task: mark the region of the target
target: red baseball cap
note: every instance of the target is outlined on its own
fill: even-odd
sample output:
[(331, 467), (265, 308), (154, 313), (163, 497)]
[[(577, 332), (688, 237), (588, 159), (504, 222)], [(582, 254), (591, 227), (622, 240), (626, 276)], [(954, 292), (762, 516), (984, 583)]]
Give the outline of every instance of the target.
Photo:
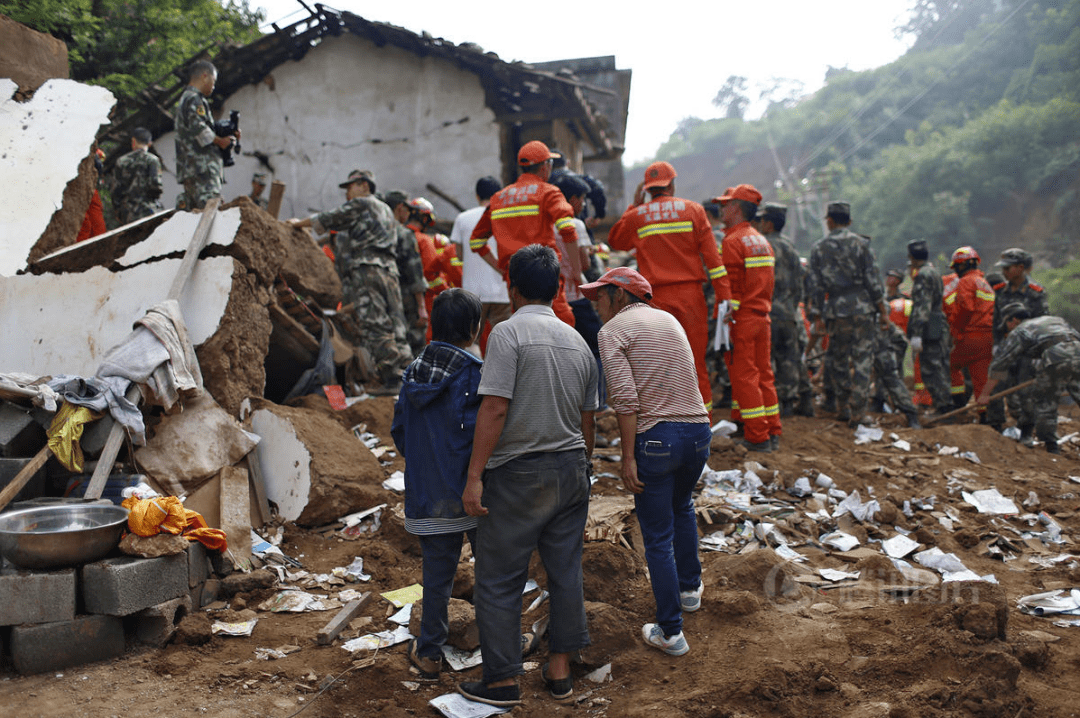
[(733, 188), (728, 186), (723, 195), (712, 199), (713, 202), (722, 204), (733, 199), (748, 201), (754, 204), (759, 204), (762, 199), (762, 195), (756, 188), (749, 184), (740, 184)]
[(643, 276), (636, 271), (627, 267), (618, 267), (608, 271), (596, 281), (591, 283), (580, 285), (579, 289), (585, 297), (592, 301), (597, 301), (599, 288), (604, 285), (611, 285), (622, 288), (631, 294), (646, 301), (651, 300), (652, 296), (651, 285)]
[(676, 178), (677, 174), (673, 166), (667, 162), (663, 161), (659, 161), (651, 164), (646, 168), (644, 176), (644, 188), (648, 189), (656, 187), (666, 187)]
[(545, 143), (537, 140), (533, 140), (525, 144), (518, 152), (518, 164), (521, 166), (528, 166), (538, 164), (550, 159), (561, 157), (561, 155), (551, 152)]

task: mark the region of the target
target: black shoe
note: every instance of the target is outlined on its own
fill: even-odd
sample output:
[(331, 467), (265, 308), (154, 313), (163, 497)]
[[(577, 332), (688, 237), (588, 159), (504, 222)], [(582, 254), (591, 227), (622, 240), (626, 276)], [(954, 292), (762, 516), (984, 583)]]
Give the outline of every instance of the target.
[(827, 396), (822, 404), (822, 410), (826, 412), (837, 412), (837, 405), (834, 397), (829, 397)]
[(780, 448), (780, 435), (771, 435), (770, 438), (770, 443), (772, 451), (778, 451)]
[(780, 401), (780, 414), (781, 418), (786, 418), (794, 415), (794, 400), (788, 399)]
[(1050, 440), (1044, 442), (1045, 447), (1047, 452), (1051, 454), (1061, 455), (1061, 450), (1056, 440), (1052, 441), (1048, 441)]
[(908, 428), (915, 429), (921, 429), (922, 427), (919, 421), (917, 412), (911, 411), (913, 412), (906, 412), (905, 415), (907, 419), (908, 424)]
[(856, 428), (860, 425), (869, 426), (875, 426), (876, 423), (873, 417), (865, 415), (852, 418), (847, 421), (849, 428)]
[(884, 400), (880, 398), (872, 398), (869, 404), (869, 411), (873, 413), (884, 413)]
[(414, 638), (409, 644), (408, 651), (408, 657), (410, 661), (416, 668), (419, 674), (419, 680), (423, 682), (434, 682), (438, 681), (443, 662), (441, 654), (438, 659), (427, 658), (418, 655), (417, 650), (417, 642)]
[(743, 439), (736, 442), (740, 445), (745, 447), (749, 451), (764, 453), (772, 453), (773, 449), (771, 441), (769, 440), (757, 443), (751, 442), (745, 439)]
[(837, 413), (837, 420), (843, 422), (849, 422), (851, 418), (849, 411), (845, 410)]
[(800, 395), (798, 402), (795, 408), (795, 414), (804, 417), (814, 417), (813, 394), (808, 392)]
[(481, 681), (462, 683), (458, 685), (458, 692), (469, 700), (499, 707), (509, 707), (522, 704), (520, 696), (520, 688), (516, 685), (496, 687), (488, 687)]
[(545, 685), (554, 699), (558, 701), (563, 701), (569, 699), (573, 696), (573, 679), (571, 675), (561, 679), (552, 679), (547, 676), (549, 664), (544, 664), (541, 670), (541, 676)]
[(1020, 427), (1020, 437), (1019, 442), (1028, 447), (1034, 447), (1034, 425), (1024, 425)]

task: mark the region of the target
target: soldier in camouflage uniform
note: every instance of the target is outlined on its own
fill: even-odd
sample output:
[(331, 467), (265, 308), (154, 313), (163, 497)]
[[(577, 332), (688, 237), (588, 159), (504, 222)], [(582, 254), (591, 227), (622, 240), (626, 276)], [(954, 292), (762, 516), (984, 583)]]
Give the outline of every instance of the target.
[(428, 316), (425, 305), (425, 294), (427, 290), (427, 281), (424, 276), (423, 266), (414, 232), (405, 226), (409, 218), (409, 213), (407, 204), (408, 194), (401, 190), (392, 190), (386, 194), (385, 201), (392, 211), (397, 222), (396, 230), (397, 238), (396, 256), (403, 307), (407, 328), (407, 340), (415, 356), (425, 347)]
[[(1033, 256), (1021, 248), (1011, 248), (1002, 252), (998, 265), (1004, 277), (999, 281), (991, 284), (995, 292), (995, 300), (992, 333), (996, 353), (1007, 333), (1003, 317), (1004, 310), (1013, 304), (1026, 307), (1031, 318), (1041, 317), (1049, 313), (1048, 296), (1042, 286), (1029, 281), (1028, 274), (1033, 265)], [(1031, 442), (1036, 421), (1034, 388), (1028, 388), (989, 403), (986, 422), (1000, 432), (1005, 427), (1005, 402), (1008, 402), (1009, 412), (1016, 420), (1021, 432), (1021, 441)], [(1033, 378), (1036, 374), (1030, 360), (1021, 355), (1019, 360), (1009, 365), (1008, 375), (996, 388), (1000, 391)]]
[(262, 196), (267, 185), (268, 175), (265, 173), (254, 173), (252, 177), (252, 190), (249, 196), (252, 201), (258, 206), (264, 210), (268, 209), (268, 199)]
[(220, 195), (223, 181), (223, 158), (219, 150), (229, 148), (234, 141), (240, 141), (240, 132), (228, 137), (217, 137), (208, 99), (213, 92), (217, 77), (217, 70), (213, 64), (205, 60), (199, 60), (192, 65), (187, 86), (182, 93), (175, 115), (175, 139), (177, 180), (182, 184), (184, 190), (178, 199), (177, 208), (188, 211), (204, 207), (207, 201)]
[(809, 315), (816, 325), (815, 332), (819, 334), (827, 332), (829, 342), (824, 361), (825, 381), (833, 387), (840, 418), (853, 426), (859, 423), (872, 423), (873, 419), (865, 415), (877, 334), (873, 316), (876, 311), (882, 328), (888, 325), (888, 312), (884, 299), (884, 292), (868, 239), (850, 231), (850, 205), (845, 202), (833, 202), (828, 204), (826, 222), (829, 233), (814, 245), (809, 264), (810, 285), (811, 289), (808, 304)]
[(775, 258), (774, 273), (774, 286), (770, 316), (771, 324), (771, 352), (781, 417), (789, 417), (796, 413), (805, 416), (813, 416), (813, 397), (807, 369), (803, 361), (807, 340), (799, 306), (803, 299), (803, 270), (799, 256), (792, 244), (780, 234), (786, 222), (786, 206), (769, 202), (763, 204), (754, 223), (755, 228), (766, 237), (773, 249)]
[(162, 192), (162, 167), (160, 159), (149, 151), (152, 141), (150, 130), (140, 127), (134, 130), (131, 139), (131, 151), (117, 160), (112, 173), (111, 184), (112, 202), (118, 224), (125, 225), (164, 209), (159, 200)]
[[(1036, 382), (1033, 389), (1034, 400), (1035, 434), (1045, 445), (1048, 452), (1060, 453), (1057, 441), (1058, 404), (1061, 390), (1065, 388), (1076, 403), (1080, 405), (1080, 334), (1061, 318), (1053, 316), (1031, 317), (1031, 310), (1023, 304), (1015, 303), (1003, 308), (1001, 315), (1006, 336), (996, 351), (990, 367), (991, 377), (978, 399), (979, 404), (987, 405), (990, 394), (1001, 389), (1001, 384), (1009, 379), (1009, 370), (1026, 358), (1033, 370)], [(1024, 444), (1033, 445), (1032, 437), (1028, 437)]]
[(873, 364), (877, 394), (883, 397), (887, 394), (894, 412), (903, 414), (907, 419), (909, 428), (921, 428), (911, 395), (902, 377), (902, 367), (897, 361), (897, 355), (902, 357), (908, 346), (908, 342), (902, 331), (890, 321), (887, 327), (878, 331)]
[(321, 212), (304, 219), (290, 219), (289, 223), (296, 227), (313, 227), (319, 235), (331, 230), (337, 231), (335, 259), (335, 267), (341, 279), (344, 301), (353, 305), (360, 329), (360, 339), (372, 356), (384, 386), (372, 393), (397, 394), (402, 374), (413, 358), (406, 337), (407, 333), (398, 278), (396, 259), (397, 236), (395, 219), (389, 207), (374, 195), (375, 181), (373, 173), (365, 170), (354, 170), (340, 186), (346, 190), (346, 203), (337, 209)]
[(925, 240), (913, 240), (907, 244), (910, 271), (913, 279), (911, 295), (912, 311), (909, 319), (907, 333), (913, 354), (919, 356), (922, 379), (931, 397), (935, 411), (939, 414), (949, 412), (953, 406), (950, 385), (950, 335), (943, 307), (943, 281), (937, 269), (928, 262), (929, 253)]

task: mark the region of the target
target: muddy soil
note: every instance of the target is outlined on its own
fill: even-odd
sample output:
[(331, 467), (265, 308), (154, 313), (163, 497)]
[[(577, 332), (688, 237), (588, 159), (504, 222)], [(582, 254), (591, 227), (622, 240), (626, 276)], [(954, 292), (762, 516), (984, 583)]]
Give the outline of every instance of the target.
[[(593, 643), (576, 669), (575, 702), (559, 706), (547, 696), (539, 674), (547, 649), (542, 646), (521, 681), (525, 703), (511, 714), (525, 718), (559, 715), (727, 718), (759, 716), (940, 717), (1007, 718), (1074, 715), (1080, 708), (1080, 628), (1062, 628), (1014, 609), (1018, 597), (1042, 591), (1080, 586), (1080, 569), (1074, 558), (1043, 568), (1029, 559), (1074, 552), (1073, 538), (1080, 529), (1080, 459), (1076, 443), (1067, 443), (1060, 457), (1024, 447), (975, 424), (914, 431), (883, 423), (912, 446), (908, 453), (888, 446), (888, 441), (855, 446), (851, 429), (827, 418), (785, 420), (781, 452), (751, 455), (718, 438), (708, 465), (715, 469), (743, 468), (748, 459), (759, 462), (764, 483), (777, 483), (771, 498), (792, 502), (797, 512), (772, 520), (806, 561), (798, 566), (784, 561), (766, 544), (753, 551), (736, 542), (728, 552), (702, 550), (705, 590), (701, 611), (684, 616), (688, 655), (670, 658), (643, 644), (639, 627), (653, 618), (653, 600), (644, 563), (629, 532), (629, 546), (601, 541), (585, 545), (585, 585)], [(172, 644), (161, 650), (134, 647), (121, 659), (28, 678), (0, 668), (0, 712), (13, 716), (161, 718), (196, 714), (224, 718), (318, 716), (329, 718), (435, 716), (429, 700), (481, 675), (479, 668), (444, 675), (439, 684), (416, 684), (402, 645), (378, 651), (369, 665), (335, 645), (318, 647), (313, 639), (334, 612), (291, 614), (257, 612), (259, 621), (251, 638), (214, 637), (202, 645)], [(809, 504), (785, 492), (799, 476), (829, 475), (841, 490), (875, 496), (883, 507), (874, 521), (845, 523), (863, 542), (893, 536), (898, 525), (924, 546), (954, 553), (979, 576), (993, 574), (998, 582), (908, 586), (881, 555), (854, 560), (822, 547), (816, 539), (834, 526), (808, 518)], [(314, 573), (324, 573), (361, 555), (372, 581), (348, 586), (379, 593), (420, 582), (420, 551), (393, 512), (385, 513), (379, 531), (352, 539), (324, 527), (285, 526), (281, 548)], [(1020, 511), (1045, 512), (1061, 526), (1068, 543), (1048, 546), (1020, 539), (1002, 524), (1037, 531), (1042, 527), (981, 514), (963, 501), (960, 492), (991, 487), (1019, 503), (1035, 492), (1040, 505)], [(390, 447), (391, 398), (367, 400), (334, 418), (347, 428), (363, 422)], [(391, 604), (376, 597), (343, 637), (390, 628)], [(702, 536), (721, 531), (732, 534), (750, 514), (720, 509), (699, 520)], [(622, 495), (618, 461), (598, 459), (595, 495)], [(817, 567), (864, 571), (859, 582), (831, 586), (806, 578)], [(989, 534), (1008, 536), (1021, 549), (1007, 562), (984, 555)], [(230, 599), (229, 610), (252, 610), (275, 590), (263, 588), (240, 593)], [(611, 662), (611, 681), (597, 685), (580, 677), (585, 671)], [(255, 648), (300, 647), (279, 660), (257, 660)], [(471, 565), (462, 561), (455, 596), (469, 598)], [(936, 497), (934, 508), (902, 514), (905, 499)], [(943, 445), (974, 452), (981, 463), (938, 453)], [(614, 420), (601, 421), (602, 444), (615, 439)], [(1080, 414), (1060, 425), (1062, 435), (1080, 429)], [(522, 617), (529, 625), (547, 612), (545, 605)], [(400, 458), (385, 456), (384, 473), (400, 468)], [(531, 575), (544, 585), (543, 570), (535, 561)], [(618, 459), (618, 448), (600, 448), (597, 453)]]

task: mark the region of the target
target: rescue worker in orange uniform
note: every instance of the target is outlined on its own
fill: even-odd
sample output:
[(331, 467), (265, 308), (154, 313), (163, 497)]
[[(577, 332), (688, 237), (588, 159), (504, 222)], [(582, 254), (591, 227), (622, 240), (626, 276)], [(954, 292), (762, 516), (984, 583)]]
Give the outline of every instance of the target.
[[(427, 313), (430, 317), (434, 298), (445, 290), (462, 285), (462, 261), (457, 255), (453, 244), (445, 235), (425, 233), (434, 225), (435, 219), (433, 206), (426, 198), (418, 197), (407, 201), (408, 217), (405, 226), (415, 234), (427, 287), (424, 298)], [(431, 326), (428, 322), (426, 337), (431, 342)]]
[[(686, 333), (694, 358), (699, 388), (707, 411), (712, 411), (712, 392), (705, 355), (708, 344), (708, 312), (702, 284), (707, 277), (712, 284), (721, 314), (725, 314), (731, 295), (724, 266), (705, 210), (699, 203), (674, 196), (676, 172), (671, 164), (660, 161), (647, 166), (644, 180), (636, 189), (633, 203), (609, 231), (608, 242), (613, 249), (636, 252), (639, 271), (653, 287), (651, 305), (674, 315)], [(646, 191), (651, 201), (645, 202)]]
[[(946, 282), (944, 298), (945, 310), (954, 342), (950, 358), (950, 366), (954, 405), (959, 407), (965, 404), (963, 369), (967, 369), (970, 375), (974, 395), (979, 396), (986, 383), (993, 352), (993, 320), (995, 293), (979, 268), (980, 258), (975, 249), (969, 246), (963, 246), (955, 250), (951, 258), (951, 267), (957, 274), (956, 283)], [(986, 414), (983, 408), (981, 418)], [(958, 385), (962, 391), (956, 392)]]
[(753, 451), (770, 452), (778, 448), (781, 431), (780, 413), (771, 363), (771, 325), (769, 316), (774, 285), (774, 252), (768, 241), (750, 225), (762, 198), (761, 193), (750, 184), (740, 184), (712, 201), (721, 204), (721, 219), (725, 227), (722, 245), (722, 257), (730, 285), (732, 314), (731, 341), (732, 350), (727, 357), (733, 393), (732, 414), (734, 420), (741, 420), (744, 426), (744, 446)]
[[(548, 182), (552, 168), (552, 160), (557, 157), (542, 141), (534, 140), (523, 145), (518, 154), (518, 165), (522, 173), (516, 182), (505, 187), (493, 196), (470, 236), (470, 250), (480, 255), (509, 282), (509, 260), (515, 252), (529, 244), (538, 244), (552, 248), (559, 255), (552, 228), (561, 236), (566, 246), (576, 246), (577, 236), (573, 221), (573, 211), (560, 190)], [(575, 325), (574, 316), (561, 285), (551, 307), (560, 319), (571, 326)], [(496, 238), (498, 261), (493, 257), (486, 241), (492, 236)]]

